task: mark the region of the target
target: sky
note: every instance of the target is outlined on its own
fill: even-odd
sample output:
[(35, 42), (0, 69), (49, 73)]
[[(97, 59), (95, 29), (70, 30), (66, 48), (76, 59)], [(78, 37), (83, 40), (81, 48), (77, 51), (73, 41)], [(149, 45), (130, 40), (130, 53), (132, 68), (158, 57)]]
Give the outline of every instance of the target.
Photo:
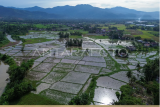
[(75, 6), (79, 4), (89, 4), (95, 7), (104, 8), (111, 8), (119, 6), (137, 10), (150, 12), (155, 11), (159, 11), (159, 0), (0, 0), (0, 5), (7, 7), (16, 7), (21, 8), (32, 7), (37, 6), (45, 8), (50, 8), (58, 6), (62, 6), (66, 5)]

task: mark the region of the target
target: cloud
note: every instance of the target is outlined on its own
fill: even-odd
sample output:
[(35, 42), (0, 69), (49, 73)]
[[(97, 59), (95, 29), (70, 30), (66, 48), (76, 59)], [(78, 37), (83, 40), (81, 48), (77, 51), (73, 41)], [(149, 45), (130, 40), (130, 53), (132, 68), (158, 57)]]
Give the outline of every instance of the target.
[(22, 0), (0, 0), (1, 5), (6, 6), (19, 7), (23, 8), (25, 7), (29, 7), (38, 6), (46, 8), (60, 6), (68, 5), (75, 6), (78, 4), (89, 4), (96, 7), (105, 8), (110, 8), (118, 6), (124, 7), (132, 9), (147, 11), (153, 11), (157, 10), (158, 11), (157, 9), (159, 9), (159, 0), (151, 0), (153, 1), (149, 0), (26, 0), (22, 2)]

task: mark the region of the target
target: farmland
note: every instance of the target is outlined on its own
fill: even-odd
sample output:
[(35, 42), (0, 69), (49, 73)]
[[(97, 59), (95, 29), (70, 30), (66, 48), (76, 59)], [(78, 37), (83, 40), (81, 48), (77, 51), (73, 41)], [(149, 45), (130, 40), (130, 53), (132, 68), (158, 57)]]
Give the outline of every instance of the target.
[[(142, 43), (139, 43), (129, 38), (137, 37), (141, 37), (141, 40), (148, 39), (152, 39), (156, 40), (159, 38), (154, 35), (158, 33), (155, 31), (150, 31), (138, 29), (126, 29), (126, 25), (121, 23), (117, 24), (110, 22), (108, 26), (117, 28), (114, 30), (113, 34), (107, 35), (107, 32), (109, 32), (109, 27), (104, 23), (94, 24), (86, 23), (87, 25), (78, 23), (72, 24), (65, 23), (57, 24), (33, 24), (34, 28), (33, 27), (31, 31), (31, 27), (29, 24), (24, 26), (29, 26), (28, 29), (24, 30), (25, 35), (24, 33), (15, 31), (21, 42), (15, 39), (15, 44), (11, 46), (7, 46), (0, 49), (0, 59), (3, 60), (3, 58), (9, 58), (2, 55), (12, 56), (8, 59), (4, 61), (10, 63), (12, 58), (15, 63), (12, 69), (13, 69), (20, 65), (21, 68), (21, 62), (26, 62), (32, 59), (34, 64), (30, 68), (26, 66), (29, 70), (25, 74), (23, 81), (28, 83), (32, 88), (32, 90), (19, 97), (12, 101), (8, 100), (6, 103), (16, 105), (72, 105), (77, 104), (76, 99), (82, 99), (81, 105), (101, 105), (124, 104), (123, 100), (129, 98), (129, 100), (127, 100), (127, 104), (132, 103), (133, 105), (140, 104), (138, 105), (148, 104), (153, 105), (155, 96), (151, 93), (147, 93), (148, 83), (152, 84), (157, 76), (153, 76), (152, 80), (149, 81), (144, 79), (148, 76), (145, 67), (149, 66), (148, 70), (152, 66), (150, 62), (155, 63), (159, 57), (158, 47), (150, 47), (148, 48), (144, 47)], [(134, 41), (140, 47), (140, 50), (137, 46), (135, 51), (131, 51), (127, 50), (128, 57), (121, 57), (117, 56), (116, 50), (121, 50), (126, 49), (127, 46), (134, 46)], [(111, 36), (115, 36), (118, 30), (124, 30), (122, 36), (127, 35), (128, 36), (127, 40), (124, 40), (119, 37), (118, 39), (111, 39)], [(72, 46), (66, 45), (68, 40), (71, 40)], [(8, 95), (7, 94), (6, 90), (0, 99), (0, 104), (4, 95)], [(153, 68), (156, 75), (157, 75), (157, 65)], [(77, 40), (82, 40), (82, 44), (79, 46)], [(79, 33), (76, 35), (71, 35), (73, 31)], [(120, 98), (116, 95), (118, 94), (126, 96)], [(61, 31), (63, 35), (67, 34), (68, 36), (61, 36)], [(130, 90), (136, 93), (129, 93)], [(14, 29), (11, 33), (15, 34)], [(78, 36), (80, 31), (81, 36)], [(128, 76), (129, 72), (131, 75)], [(106, 29), (104, 31), (101, 29)], [(22, 64), (23, 66), (26, 64)], [(131, 88), (134, 86), (135, 88)], [(141, 94), (137, 93), (141, 92)]]

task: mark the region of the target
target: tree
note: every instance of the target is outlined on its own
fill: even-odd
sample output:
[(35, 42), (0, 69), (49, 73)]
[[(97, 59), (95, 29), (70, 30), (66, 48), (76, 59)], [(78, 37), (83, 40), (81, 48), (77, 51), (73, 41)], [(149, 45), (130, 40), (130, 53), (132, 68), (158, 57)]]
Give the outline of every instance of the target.
[(129, 70), (126, 75), (129, 79), (131, 83), (131, 79), (130, 79), (132, 76), (132, 72)]

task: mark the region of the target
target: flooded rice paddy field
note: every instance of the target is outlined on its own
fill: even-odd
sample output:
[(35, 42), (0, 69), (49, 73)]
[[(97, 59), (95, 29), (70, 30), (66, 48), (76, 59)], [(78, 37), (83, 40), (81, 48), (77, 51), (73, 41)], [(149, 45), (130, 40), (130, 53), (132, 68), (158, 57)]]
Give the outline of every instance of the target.
[[(37, 83), (37, 90), (31, 93), (42, 95), (41, 96), (49, 98), (59, 102), (59, 103), (66, 104), (74, 97), (80, 94), (86, 90), (91, 82), (92, 76), (95, 75), (97, 76), (101, 74), (105, 75), (106, 73), (111, 75), (100, 77), (97, 80), (97, 86), (95, 90), (95, 93), (92, 104), (95, 105), (110, 105), (113, 100), (117, 101), (118, 100), (115, 94), (116, 91), (120, 91), (120, 87), (128, 83), (129, 81), (128, 77), (126, 76), (127, 70), (131, 69), (135, 76), (138, 78), (137, 74), (140, 75), (136, 70), (136, 64), (140, 62), (143, 67), (146, 62), (146, 58), (152, 55), (156, 55), (156, 52), (151, 52), (146, 54), (140, 53), (131, 53), (129, 54), (135, 56), (124, 59), (115, 57), (113, 51), (107, 51), (107, 49), (111, 47), (116, 49), (118, 44), (126, 46), (131, 45), (131, 42), (127, 42), (115, 43), (111, 44), (109, 40), (102, 40), (100, 43), (100, 40), (95, 40), (85, 37), (83, 42), (82, 49), (78, 50), (70, 51), (65, 48), (65, 42), (63, 41), (54, 40), (49, 42), (30, 44), (25, 45), (24, 50), (21, 52), (22, 46), (20, 45), (13, 47), (8, 47), (1, 50), (0, 49), (0, 53), (5, 54), (12, 56), (15, 60), (20, 62), (29, 60), (30, 59), (35, 59), (34, 65), (30, 70), (26, 78)], [(35, 35), (30, 37), (40, 37), (38, 36), (49, 35), (44, 33), (40, 34), (32, 33), (29, 35)], [(117, 70), (116, 63), (120, 64), (119, 65), (119, 71), (115, 73), (113, 72)], [(158, 55), (151, 57), (153, 59), (159, 57)], [(93, 50), (86, 51), (87, 48)], [(53, 45), (53, 43), (57, 44), (59, 45)], [(26, 38), (30, 36), (28, 35)], [(103, 50), (106, 49), (106, 51)], [(55, 35), (57, 34), (52, 34)], [(49, 37), (44, 37), (47, 38)]]
[(45, 31), (40, 33), (38, 32), (30, 32), (28, 35), (24, 36), (20, 36), (20, 38), (28, 39), (39, 38), (53, 39), (59, 39), (59, 37), (58, 32), (49, 32)]

